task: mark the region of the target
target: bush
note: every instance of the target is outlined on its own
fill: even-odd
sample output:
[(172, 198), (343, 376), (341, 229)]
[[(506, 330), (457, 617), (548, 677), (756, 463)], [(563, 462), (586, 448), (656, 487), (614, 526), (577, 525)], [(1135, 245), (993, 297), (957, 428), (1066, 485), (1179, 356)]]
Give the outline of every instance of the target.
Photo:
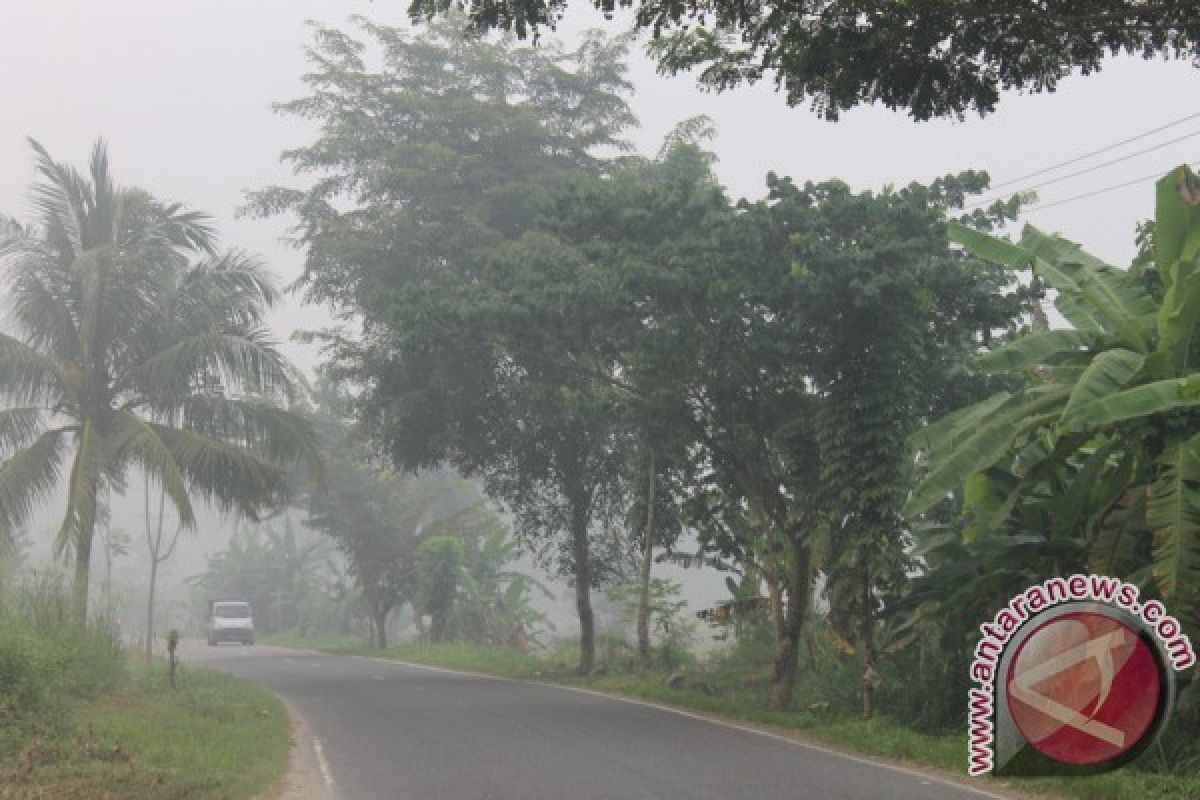
[(78, 700), (90, 698), (116, 687), (123, 680), (126, 662), (121, 643), (109, 624), (102, 623), (81, 627), (71, 621), (67, 594), (57, 579), (43, 576), (28, 579), (9, 595), (0, 598), (0, 715), (7, 717), (37, 717), (46, 720)]

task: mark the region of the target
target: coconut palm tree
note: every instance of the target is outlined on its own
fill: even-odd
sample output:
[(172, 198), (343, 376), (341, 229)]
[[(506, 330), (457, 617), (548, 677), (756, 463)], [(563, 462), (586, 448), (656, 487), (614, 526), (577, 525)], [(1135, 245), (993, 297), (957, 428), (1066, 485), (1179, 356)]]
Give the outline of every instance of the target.
[(9, 331), (0, 334), (0, 527), (15, 530), (65, 482), (66, 506), (55, 544), (59, 553), (75, 552), (74, 608), (80, 622), (86, 619), (89, 567), (99, 499), (107, 491), (122, 492), (130, 470), (140, 470), (164, 490), (185, 529), (196, 525), (192, 494), (224, 510), (251, 516), (276, 505), (286, 493), (288, 466), (299, 461), (318, 468), (316, 439), (306, 419), (282, 406), (294, 399), (294, 374), (266, 330), (263, 316), (278, 296), (267, 274), (256, 261), (238, 252), (219, 253), (208, 216), (114, 183), (103, 141), (95, 145), (87, 175), (56, 161), (33, 140), (38, 177), (32, 193), (37, 222), (27, 227), (0, 218), (0, 279), (8, 290)]

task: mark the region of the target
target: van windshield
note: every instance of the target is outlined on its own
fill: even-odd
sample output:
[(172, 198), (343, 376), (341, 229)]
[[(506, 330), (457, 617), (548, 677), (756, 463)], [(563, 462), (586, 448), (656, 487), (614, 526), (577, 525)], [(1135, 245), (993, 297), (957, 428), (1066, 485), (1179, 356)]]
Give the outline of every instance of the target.
[(217, 603), (214, 608), (213, 616), (221, 618), (244, 619), (250, 617), (250, 609), (247, 603)]

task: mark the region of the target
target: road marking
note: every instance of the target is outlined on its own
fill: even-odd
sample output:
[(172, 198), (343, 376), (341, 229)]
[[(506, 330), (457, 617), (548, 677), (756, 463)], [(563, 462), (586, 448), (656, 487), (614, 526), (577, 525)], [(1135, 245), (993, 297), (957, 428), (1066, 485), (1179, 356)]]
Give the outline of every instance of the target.
[(352, 657), (375, 662), (462, 676), (480, 678), (494, 681), (539, 686), (593, 696), (645, 707), (738, 731), (768, 738), (797, 747), (852, 761), (864, 765), (892, 771), (914, 778), (924, 784), (930, 781), (992, 800), (1011, 800), (1011, 796), (1002, 795), (926, 772), (855, 755), (772, 732), (734, 723), (659, 703), (607, 693), (600, 691), (533, 680), (526, 680), (426, 665), (400, 660), (356, 655)]
[(334, 785), (333, 779), (324, 755), (323, 749), (320, 740), (313, 734), (312, 739), (313, 746), (317, 759), (317, 764), (328, 791), (332, 792)]
[(371, 679), (379, 681), (383, 681), (386, 680), (385, 676), (381, 675), (374, 675), (374, 674), (370, 676)]

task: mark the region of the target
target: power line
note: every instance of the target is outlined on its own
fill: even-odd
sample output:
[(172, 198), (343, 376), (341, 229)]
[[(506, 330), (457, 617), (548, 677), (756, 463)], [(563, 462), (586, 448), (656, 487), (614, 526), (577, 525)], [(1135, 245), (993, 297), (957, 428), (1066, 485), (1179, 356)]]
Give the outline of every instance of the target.
[(1023, 214), (1062, 205), (1118, 190), (1124, 188), (1150, 180), (1161, 178), (1164, 174), (1161, 170), (1138, 178), (1094, 190), (1048, 203), (1043, 203), (1023, 209), (1019, 212)]
[(1148, 137), (1196, 118), (1200, 117), (1200, 112), (1196, 112), (1167, 123), (1150, 130), (1100, 148), (1062, 162), (1057, 163), (1009, 180), (994, 185), (991, 190), (995, 190), (1018, 183), (1079, 162), (1100, 154), (1106, 153), (1125, 145)]
[[(1018, 192), (1032, 191), (1086, 174), (1172, 145), (1196, 136), (1200, 134), (1200, 129), (1175, 138), (1101, 163), (1018, 190)], [(966, 206), (966, 210), (982, 207), (995, 202), (997, 198), (981, 200)]]

